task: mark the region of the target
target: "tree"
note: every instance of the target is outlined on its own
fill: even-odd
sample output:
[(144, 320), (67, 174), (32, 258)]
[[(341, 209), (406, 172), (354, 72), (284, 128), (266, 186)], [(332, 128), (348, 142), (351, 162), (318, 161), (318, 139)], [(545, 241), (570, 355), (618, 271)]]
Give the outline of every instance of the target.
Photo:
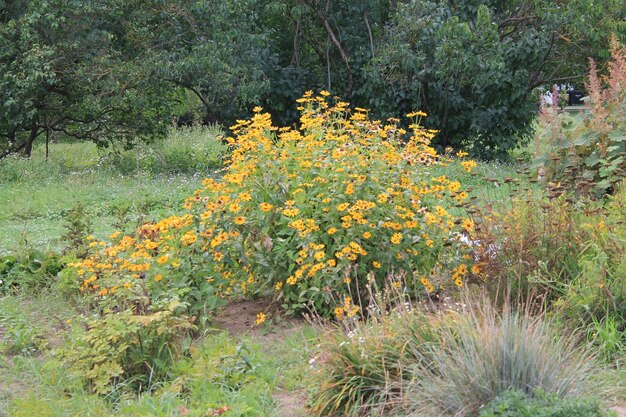
[(76, 0), (32, 0), (5, 5), (0, 28), (0, 157), (18, 151), (29, 157), (34, 141), (41, 135), (60, 134), (82, 140), (91, 140), (104, 147), (114, 141), (129, 144), (139, 137), (163, 134), (167, 119), (167, 96), (172, 93), (153, 82), (135, 61), (139, 53), (128, 41), (123, 13), (139, 3), (118, 1), (88, 2)]
[[(380, 86), (381, 94), (373, 97), (375, 106), (381, 107), (389, 114), (399, 110), (405, 113), (418, 107), (431, 114), (425, 123), (439, 131), (440, 145), (469, 148), (473, 153), (489, 158), (501, 156), (516, 145), (529, 130), (535, 115), (538, 101), (533, 92), (535, 88), (557, 82), (580, 81), (585, 73), (581, 70), (588, 55), (602, 48), (580, 29), (582, 20), (587, 25), (598, 23), (601, 16), (591, 16), (584, 14), (591, 1), (552, 2), (532, 0), (500, 1), (442, 1), (415, 0), (399, 5), (391, 20), (379, 56), (370, 69), (372, 82)], [(619, 16), (617, 2), (609, 1), (613, 6), (613, 17)], [(611, 32), (606, 30), (602, 37), (609, 37)]]

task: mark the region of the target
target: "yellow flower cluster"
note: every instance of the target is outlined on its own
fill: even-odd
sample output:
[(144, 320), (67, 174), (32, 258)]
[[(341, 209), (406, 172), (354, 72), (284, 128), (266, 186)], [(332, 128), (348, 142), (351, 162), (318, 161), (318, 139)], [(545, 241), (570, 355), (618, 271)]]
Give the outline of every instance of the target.
[[(385, 123), (370, 119), (366, 110), (350, 111), (347, 103), (333, 100), (326, 93), (315, 96), (310, 92), (298, 101), (301, 115), (299, 128), (277, 128), (272, 125), (270, 116), (258, 108), (251, 119), (238, 121), (232, 128), (234, 135), (228, 139), (232, 152), (221, 179), (207, 178), (196, 192), (185, 201), (186, 215), (170, 217), (141, 227), (131, 236), (111, 235), (112, 243), (96, 242), (93, 256), (76, 265), (85, 290), (110, 290), (116, 284), (119, 290), (133, 290), (136, 298), (145, 290), (161, 295), (164, 288), (174, 289), (188, 298), (189, 286), (221, 296), (271, 287), (294, 311), (307, 303), (322, 314), (351, 317), (359, 311), (348, 294), (363, 289), (365, 277), (372, 276), (382, 289), (391, 273), (405, 273), (407, 285), (433, 291), (434, 285), (422, 277), (441, 270), (441, 265), (453, 265), (452, 277), (459, 286), (469, 267), (458, 260), (468, 249), (458, 237), (473, 232), (473, 222), (462, 214), (468, 196), (459, 181), (435, 174), (437, 166), (454, 162), (438, 155), (429, 143), (436, 132), (421, 127), (415, 120), (406, 131), (392, 119)], [(469, 171), (476, 165), (473, 161), (461, 161), (463, 168)], [(339, 293), (344, 302), (340, 307), (333, 303)], [(422, 112), (414, 112), (411, 117), (425, 117)]]

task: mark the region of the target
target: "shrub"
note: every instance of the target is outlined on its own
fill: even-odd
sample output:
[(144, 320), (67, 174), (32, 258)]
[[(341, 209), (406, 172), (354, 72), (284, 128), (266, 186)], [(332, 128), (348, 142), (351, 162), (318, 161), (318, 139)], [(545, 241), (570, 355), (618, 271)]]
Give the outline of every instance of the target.
[(613, 38), (611, 49), (612, 59), (609, 64), (609, 75), (602, 80), (598, 75), (594, 61), (590, 60), (591, 68), (587, 88), (591, 102), (591, 111), (585, 115), (574, 116), (559, 113), (556, 107), (550, 111), (543, 108), (539, 132), (536, 139), (537, 147), (547, 145), (547, 149), (536, 155), (535, 165), (541, 178), (545, 181), (557, 182), (566, 188), (579, 194), (599, 197), (605, 194), (614, 192), (626, 174), (626, 49)]
[(175, 314), (180, 304), (174, 300), (166, 306), (154, 312), (139, 315), (129, 310), (114, 313), (111, 312), (88, 322), (88, 331), (72, 341), (71, 345), (60, 351), (60, 356), (69, 363), (76, 375), (87, 381), (92, 391), (101, 394), (110, 392), (118, 384), (124, 381), (124, 385), (139, 391), (151, 389), (154, 383), (166, 379), (170, 372), (170, 367), (180, 356), (180, 339), (195, 327), (186, 317)]
[(474, 254), (485, 281), (492, 291), (501, 293), (510, 292), (511, 297), (535, 295), (546, 297), (552, 301), (563, 295), (567, 291), (567, 287), (581, 272), (578, 260), (590, 239), (589, 230), (580, 226), (593, 215), (574, 204), (564, 195), (548, 195), (542, 192), (529, 191), (515, 194), (507, 204), (502, 204), (495, 208), (479, 208), (475, 218), (476, 228), (474, 247)]
[(593, 393), (592, 379), (595, 363), (593, 355), (579, 345), (580, 339), (575, 333), (569, 335), (557, 334), (554, 322), (540, 315), (535, 317), (526, 311), (512, 311), (509, 307), (499, 314), (488, 300), (459, 313), (455, 312), (429, 317), (417, 311), (394, 309), (380, 320), (360, 325), (351, 331), (337, 334), (335, 339), (321, 346), (329, 352), (322, 355), (319, 375), (322, 380), (314, 409), (318, 416), (403, 415), (438, 416), (443, 415), (477, 415), (481, 408), (512, 388), (528, 394), (541, 390), (561, 398)]
[[(330, 103), (324, 95), (317, 97), (307, 94), (301, 101), (301, 130), (272, 127), (268, 114), (258, 111), (251, 120), (242, 120), (234, 127), (235, 137), (228, 140), (234, 151), (222, 178), (204, 180), (203, 187), (185, 202), (188, 214), (144, 225), (132, 236), (112, 235), (110, 243), (93, 241), (94, 255), (76, 267), (84, 290), (94, 295), (99, 303), (108, 296), (116, 306), (129, 292), (133, 297), (154, 300), (174, 291), (188, 306), (190, 315), (205, 317), (217, 304), (217, 297), (236, 293), (253, 294), (272, 288), (290, 311), (313, 309), (324, 315), (355, 315), (359, 309), (354, 304), (367, 303), (369, 279), (384, 290), (389, 273), (401, 277), (411, 291), (433, 290), (435, 280), (448, 278), (460, 287), (470, 272), (470, 260), (460, 236), (472, 232), (473, 222), (461, 215), (467, 196), (459, 182), (433, 173), (433, 166), (451, 162), (437, 154), (428, 144), (434, 133), (414, 123), (410, 134), (394, 125), (370, 121), (362, 108), (351, 114), (345, 102)], [(462, 160), (463, 168), (470, 171), (476, 163)]]
[(66, 265), (66, 260), (53, 253), (46, 253), (24, 244), (15, 253), (10, 255), (0, 256), (0, 295), (13, 294), (20, 292), (33, 292), (50, 287), (54, 283), (54, 278)]
[(484, 409), (480, 411), (479, 417), (606, 417), (612, 415), (602, 409), (598, 401), (591, 399), (562, 399), (555, 395), (549, 395), (540, 390), (529, 395), (522, 391), (512, 390), (504, 393), (488, 404)]
[(623, 318), (626, 313), (626, 284), (623, 278), (626, 273), (626, 225), (623, 220), (626, 212), (626, 188), (619, 185), (615, 194), (602, 201), (591, 201), (585, 198), (575, 201), (555, 191), (551, 194), (541, 192), (516, 195), (507, 207), (503, 206), (476, 220), (474, 252), (484, 280), (494, 295), (521, 299), (535, 297), (557, 308), (560, 316), (573, 328), (583, 327), (602, 349), (601, 355), (611, 361), (624, 362), (619, 356), (623, 348), (626, 323)]

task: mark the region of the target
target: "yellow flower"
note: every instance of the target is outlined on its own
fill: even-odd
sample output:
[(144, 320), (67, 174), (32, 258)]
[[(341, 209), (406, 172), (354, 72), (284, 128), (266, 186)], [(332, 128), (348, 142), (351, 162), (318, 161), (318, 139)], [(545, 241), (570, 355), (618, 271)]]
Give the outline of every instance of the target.
[(373, 235), (368, 231), (367, 231), (365, 232), (364, 232), (362, 236), (364, 237), (362, 238), (368, 239)]
[(472, 231), (474, 228), (474, 222), (470, 219), (468, 218), (463, 220), (462, 225), (463, 228), (469, 231)]
[(109, 238), (113, 240), (117, 238), (119, 235), (120, 237), (121, 232), (120, 231), (116, 231), (110, 235), (109, 234)]
[(260, 325), (266, 321), (266, 314), (261, 312), (257, 314), (255, 323), (257, 326)]
[(163, 275), (162, 274), (158, 274), (154, 277), (154, 281), (157, 282), (161, 281), (163, 279)]
[(467, 160), (469, 161), (462, 161), (461, 164), (465, 170), (469, 173), (471, 172), (473, 168), (477, 166), (477, 164), (476, 162), (472, 160)]
[(264, 212), (268, 212), (272, 210), (273, 206), (272, 204), (265, 202), (264, 202), (259, 205), (260, 210)]
[(381, 263), (377, 261), (373, 261), (373, 267), (377, 269), (380, 269), (382, 265), (381, 264)]
[(234, 203), (229, 206), (229, 210), (234, 213), (236, 213), (240, 211), (241, 210), (241, 206), (239, 204), (235, 203)]
[(332, 235), (336, 233), (337, 232), (337, 228), (333, 227), (329, 228), (331, 229), (328, 229), (327, 233), (330, 235)]
[(238, 225), (243, 225), (246, 221), (245, 217), (241, 216), (238, 216), (234, 218), (234, 223)]
[(320, 261), (325, 258), (325, 253), (321, 251), (314, 253), (314, 259), (318, 261)]
[(275, 289), (276, 291), (280, 291), (283, 285), (283, 283), (281, 282), (277, 282), (275, 285)]
[(394, 233), (392, 237), (391, 238), (391, 243), (394, 244), (398, 244), (402, 241), (403, 235), (400, 233)]

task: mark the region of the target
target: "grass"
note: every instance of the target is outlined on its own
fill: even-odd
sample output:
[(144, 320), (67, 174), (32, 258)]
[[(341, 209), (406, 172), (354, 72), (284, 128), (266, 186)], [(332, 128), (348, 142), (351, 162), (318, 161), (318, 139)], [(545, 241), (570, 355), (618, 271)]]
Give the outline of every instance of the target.
[(46, 162), (44, 145), (36, 146), (30, 160), (11, 158), (0, 160), (0, 250), (0, 254), (8, 252), (15, 247), (17, 242), (25, 240), (35, 247), (58, 250), (64, 246), (60, 239), (64, 229), (64, 217), (71, 208), (80, 202), (86, 206), (93, 221), (94, 236), (102, 238), (114, 230), (112, 223), (123, 221), (134, 223), (142, 219), (157, 218), (180, 211), (184, 199), (198, 187), (202, 178), (213, 174), (220, 165), (226, 147), (221, 141), (221, 130), (217, 128), (186, 128), (182, 130), (172, 130), (165, 140), (151, 146), (143, 145), (134, 150), (104, 153), (91, 143), (83, 142), (55, 143), (51, 145), (49, 157)]
[[(88, 393), (79, 379), (69, 371), (66, 365), (58, 360), (55, 352), (64, 342), (63, 333), (71, 334), (71, 326), (82, 326), (80, 310), (73, 302), (54, 295), (29, 296), (21, 295), (0, 298), (0, 330), (3, 325), (2, 316), (25, 322), (37, 334), (41, 341), (39, 350), (0, 355), (0, 416), (22, 417), (67, 416), (210, 416), (226, 409), (223, 416), (278, 416), (282, 408), (281, 398), (292, 396), (299, 398), (299, 392), (306, 389), (309, 358), (318, 333), (315, 328), (300, 323), (287, 330), (289, 337), (278, 334), (264, 334), (258, 331), (244, 336), (231, 336), (225, 331), (213, 331), (193, 342), (189, 357), (181, 359), (173, 365), (174, 380), (162, 384), (152, 392), (136, 396), (123, 392), (123, 386), (106, 397)], [(249, 369), (237, 353), (239, 346), (245, 347), (242, 353), (253, 367)]]

